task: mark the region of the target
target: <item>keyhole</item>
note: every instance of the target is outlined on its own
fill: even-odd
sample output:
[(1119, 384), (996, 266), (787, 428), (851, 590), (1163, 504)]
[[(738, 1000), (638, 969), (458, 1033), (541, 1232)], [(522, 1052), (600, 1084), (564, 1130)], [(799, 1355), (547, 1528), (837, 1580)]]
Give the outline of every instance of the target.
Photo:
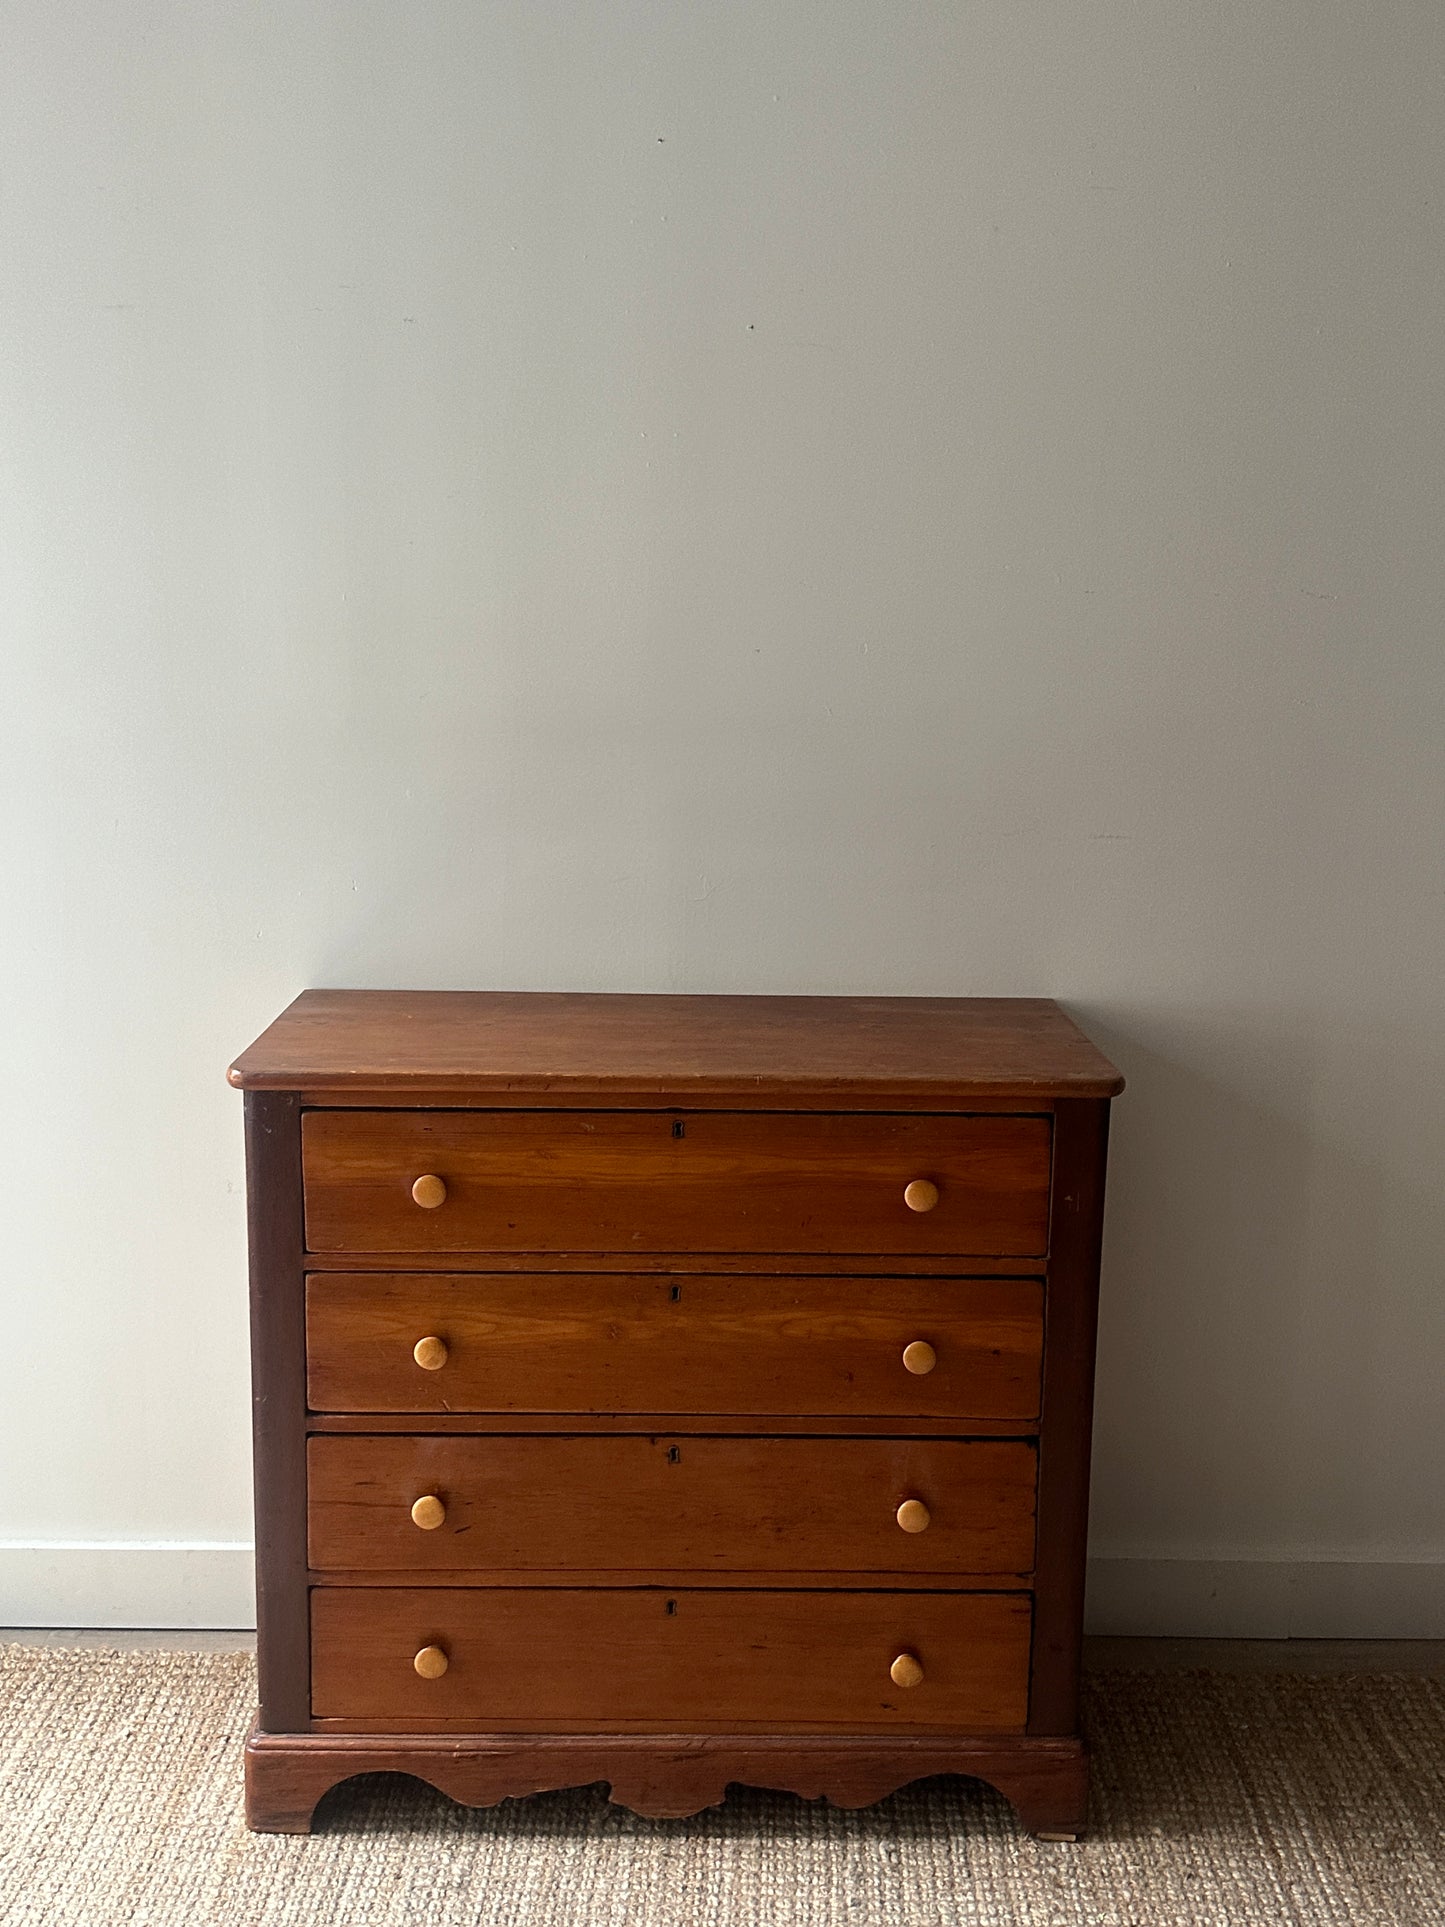
[(671, 1287), (670, 1294), (670, 1300), (674, 1303), (680, 1302), (681, 1294), (681, 1286), (676, 1284)]
[(667, 1615), (674, 1616), (677, 1610), (677, 1603), (675, 1599), (669, 1599), (666, 1603), (665, 1610)]
[(679, 1447), (675, 1445), (668, 1448), (667, 1455), (667, 1462), (671, 1464), (679, 1464), (681, 1456)]
[(678, 1140), (685, 1138), (685, 1120), (677, 1119), (672, 1122), (671, 1133), (673, 1139)]

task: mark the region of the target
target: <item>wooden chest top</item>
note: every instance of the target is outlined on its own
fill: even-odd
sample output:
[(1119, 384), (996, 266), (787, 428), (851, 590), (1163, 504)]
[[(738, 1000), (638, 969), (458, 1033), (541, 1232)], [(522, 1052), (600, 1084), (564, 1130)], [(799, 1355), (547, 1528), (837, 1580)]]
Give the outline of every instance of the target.
[(299, 996), (231, 1067), (228, 1078), (236, 1088), (335, 1094), (352, 1092), (478, 1100), (666, 1095), (672, 1103), (732, 1097), (756, 1101), (802, 1094), (829, 1101), (1110, 1098), (1124, 1087), (1121, 1075), (1054, 1002), (1043, 999), (825, 997), (312, 989)]

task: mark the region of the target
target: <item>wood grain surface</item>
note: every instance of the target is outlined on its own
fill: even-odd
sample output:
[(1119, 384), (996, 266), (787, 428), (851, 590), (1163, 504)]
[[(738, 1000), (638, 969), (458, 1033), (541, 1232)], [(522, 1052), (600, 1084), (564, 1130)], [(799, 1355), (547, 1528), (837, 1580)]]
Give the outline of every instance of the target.
[[(1026, 1716), (1030, 1604), (1026, 1594), (763, 1591), (354, 1589), (319, 1587), (312, 1594), (312, 1709), (315, 1717), (496, 1727), (624, 1728), (663, 1722), (675, 1729), (735, 1722), (783, 1728), (943, 1729), (982, 1733), (1022, 1730)], [(904, 1649), (918, 1655), (927, 1681), (911, 1691), (895, 1687), (888, 1669)], [(448, 1670), (438, 1681), (419, 1678), (413, 1656), (430, 1644), (447, 1653)]]
[(827, 1092), (841, 1099), (875, 1097), (881, 1092), (922, 1100), (935, 1090), (957, 1095), (1109, 1096), (1123, 1087), (1119, 1073), (1052, 1001), (1039, 999), (705, 996), (315, 989), (304, 992), (231, 1067), (234, 1086), (315, 1091), (358, 1086), (405, 1093), (419, 1089), (483, 1101), (489, 1092), (530, 1093), (554, 1101), (650, 1090), (684, 1105), (693, 1094), (745, 1091), (759, 1095)]
[(309, 1721), (309, 1652), (306, 1527), (306, 1416), (303, 1255), (302, 1251), (300, 1105), (286, 1093), (255, 1092), (245, 1096), (245, 1137), (248, 1215), (258, 1675), (261, 1727), (274, 1731), (304, 1731)]
[(1038, 1598), (1031, 1667), (1030, 1731), (1040, 1736), (1068, 1735), (1078, 1731), (1080, 1659), (1086, 1570), (1096, 1337), (1109, 1118), (1108, 1102), (1081, 1100), (1062, 1106), (1057, 1134), (1047, 1315), (1047, 1345), (1040, 1444)]
[[(1043, 1331), (1043, 1286), (1028, 1278), (818, 1278), (312, 1273), (307, 1281), (307, 1341), (310, 1403), (317, 1411), (449, 1413), (483, 1411), (921, 1415), (1030, 1421), (1038, 1412)], [(902, 1351), (920, 1338), (934, 1345), (939, 1363), (922, 1377), (904, 1369)], [(412, 1351), (429, 1334), (445, 1340), (448, 1362), (437, 1372), (418, 1369)]]
[[(963, 1255), (1041, 1255), (1046, 1249), (1051, 1126), (1048, 1118), (703, 1113), (326, 1111), (306, 1112), (303, 1133), (307, 1242), (314, 1251), (682, 1251), (945, 1252)], [(417, 1206), (412, 1187), (421, 1174), (443, 1180), (446, 1201), (433, 1210)], [(938, 1204), (925, 1214), (910, 1210), (903, 1194), (920, 1177), (938, 1187)]]
[[(660, 1571), (887, 1572), (1028, 1575), (1033, 1561), (1035, 1449), (1018, 1441), (662, 1437), (312, 1437), (309, 1447), (309, 1536), (311, 1568), (448, 1571), (501, 1567), (514, 1572), (610, 1569), (648, 1575)], [(415, 1504), (429, 1496), (445, 1515), (429, 1530), (414, 1524)], [(916, 1532), (902, 1529), (898, 1508), (921, 1506), (927, 1524)]]
[(1037, 1420), (866, 1413), (835, 1414), (627, 1413), (502, 1413), (467, 1411), (457, 1413), (363, 1412), (308, 1412), (305, 1426), (309, 1434), (403, 1434), (470, 1435), (521, 1434), (656, 1435), (660, 1433), (743, 1436), (768, 1435), (955, 1438), (959, 1436), (1015, 1438), (1036, 1436)]
[(357, 1774), (380, 1772), (410, 1774), (459, 1802), (479, 1807), (558, 1788), (606, 1783), (613, 1802), (648, 1817), (681, 1818), (722, 1802), (731, 1784), (773, 1788), (851, 1809), (872, 1804), (914, 1779), (947, 1773), (977, 1777), (993, 1785), (1012, 1803), (1026, 1828), (1055, 1837), (1077, 1837), (1086, 1822), (1088, 1780), (1085, 1750), (1078, 1739), (984, 1738), (953, 1734), (787, 1737), (690, 1734), (632, 1736), (350, 1735), (329, 1731), (312, 1735), (275, 1735), (254, 1731), (246, 1745), (246, 1815), (253, 1830), (308, 1834), (318, 1802), (333, 1786)]
[[(313, 1251), (306, 1255), (309, 1270), (454, 1273), (460, 1270), (524, 1273), (652, 1273), (684, 1275), (705, 1271), (711, 1274), (835, 1276), (843, 1269), (850, 1275), (880, 1277), (902, 1275), (953, 1277), (966, 1268), (956, 1255), (926, 1253), (848, 1254), (844, 1265), (835, 1254), (795, 1253), (784, 1254), (710, 1252), (703, 1258), (687, 1252), (506, 1253), (490, 1252), (484, 1254), (367, 1252), (327, 1253)], [(993, 1255), (973, 1268), (998, 1276), (1037, 1276), (1045, 1269), (1040, 1257), (1016, 1258)]]

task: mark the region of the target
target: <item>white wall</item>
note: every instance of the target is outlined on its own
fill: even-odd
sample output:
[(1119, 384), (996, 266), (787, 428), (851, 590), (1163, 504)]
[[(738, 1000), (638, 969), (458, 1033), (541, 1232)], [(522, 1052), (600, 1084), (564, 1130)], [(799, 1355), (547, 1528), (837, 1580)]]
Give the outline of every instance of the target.
[(1096, 1479), (1097, 1623), (1123, 1628), (1443, 1632), (1444, 692), (1441, 519), (1445, 13), (1431, 0), (1161, 5), (737, 0), (425, 0), (204, 6), (12, 0), (0, 69), (0, 450), (5, 848), (0, 1619), (218, 1619), (242, 1613), (249, 1524), (240, 1113), (226, 1061), (306, 983), (1058, 994), (1122, 1063), (1108, 1241)]

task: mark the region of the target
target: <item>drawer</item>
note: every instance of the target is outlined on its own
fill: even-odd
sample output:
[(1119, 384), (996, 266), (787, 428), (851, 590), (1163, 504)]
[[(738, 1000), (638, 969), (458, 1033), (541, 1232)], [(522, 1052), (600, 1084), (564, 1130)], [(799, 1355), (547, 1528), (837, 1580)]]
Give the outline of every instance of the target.
[(1033, 1564), (1036, 1458), (1034, 1446), (1020, 1441), (592, 1436), (387, 1436), (312, 1437), (308, 1454), (310, 1564), (317, 1569), (406, 1572), (601, 1573), (897, 1573), (938, 1575), (1026, 1575)]
[[(311, 1593), (313, 1716), (425, 1730), (772, 1729), (1022, 1731), (1026, 1720), (1031, 1609), (1028, 1594), (573, 1589), (322, 1588)], [(905, 1655), (917, 1660), (922, 1679), (905, 1690), (890, 1670)], [(429, 1648), (442, 1656), (423, 1668), (445, 1667), (438, 1677), (422, 1677), (415, 1662)]]
[[(303, 1173), (308, 1247), (317, 1252), (694, 1252), (903, 1253), (1038, 1256), (1046, 1251), (1051, 1121), (1041, 1116), (935, 1116), (592, 1112), (318, 1111), (303, 1118)], [(904, 1191), (917, 1180), (937, 1194), (929, 1209), (909, 1208)]]
[(307, 1281), (308, 1385), (312, 1409), (341, 1412), (699, 1414), (936, 1416), (1029, 1422), (1039, 1413), (1044, 1287), (1037, 1279), (662, 1276), (551, 1274), (312, 1274)]

